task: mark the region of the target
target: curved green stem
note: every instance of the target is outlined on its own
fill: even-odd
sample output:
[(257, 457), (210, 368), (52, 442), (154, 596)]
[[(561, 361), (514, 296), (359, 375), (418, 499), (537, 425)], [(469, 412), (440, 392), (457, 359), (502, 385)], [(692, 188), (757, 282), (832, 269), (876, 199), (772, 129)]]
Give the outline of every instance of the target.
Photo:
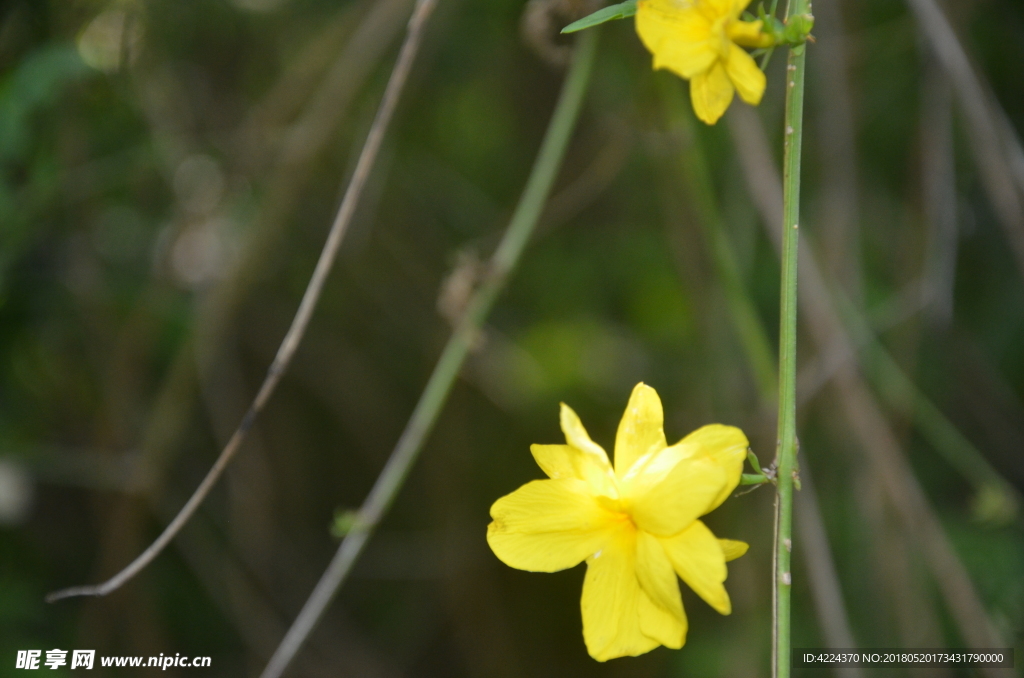
[(278, 678), (290, 663), (347, 577), (373, 531), (393, 503), (445, 403), (452, 386), (493, 304), (518, 261), (536, 225), (562, 161), (583, 101), (596, 53), (598, 30), (591, 30), (582, 34), (555, 110), (526, 186), (508, 227), (490, 263), (489, 275), (472, 296), (464, 313), (443, 351), (402, 435), (366, 500), (352, 519), (348, 531), (324, 573), (262, 674), (260, 678)]

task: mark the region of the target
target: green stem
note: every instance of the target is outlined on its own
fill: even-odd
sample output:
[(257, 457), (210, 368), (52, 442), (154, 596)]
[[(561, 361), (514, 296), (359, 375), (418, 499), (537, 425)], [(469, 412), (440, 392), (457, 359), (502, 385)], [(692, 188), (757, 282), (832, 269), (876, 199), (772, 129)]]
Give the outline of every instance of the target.
[[(792, 517), (794, 478), (797, 472), (796, 398), (797, 288), (800, 181), (804, 87), (806, 48), (801, 45), (790, 48), (786, 73), (786, 94), (784, 136), (784, 193), (780, 339), (778, 433), (775, 556), (773, 588), (773, 637), (773, 678), (790, 678), (790, 649)], [(808, 13), (807, 0), (790, 0), (787, 17)]]
[(452, 386), (490, 310), (528, 242), (547, 199), (573, 132), (588, 84), (595, 56), (599, 31), (595, 28), (581, 34), (554, 113), (523, 193), (502, 240), (492, 258), (488, 277), (473, 294), (463, 315), (443, 351), (406, 427), (389, 459), (326, 570), (264, 671), (261, 678), (278, 678), (291, 661), (348, 575), (373, 531), (393, 502), (442, 410)]

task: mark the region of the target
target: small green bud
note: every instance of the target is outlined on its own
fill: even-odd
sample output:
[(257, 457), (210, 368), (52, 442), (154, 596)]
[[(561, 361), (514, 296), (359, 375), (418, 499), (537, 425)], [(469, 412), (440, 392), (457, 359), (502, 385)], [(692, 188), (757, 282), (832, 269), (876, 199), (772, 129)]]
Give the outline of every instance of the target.
[(758, 485), (770, 482), (770, 478), (766, 475), (761, 467), (758, 459), (751, 449), (747, 449), (747, 461), (755, 472), (751, 474), (747, 473), (741, 474), (740, 485)]
[(815, 22), (812, 15), (806, 14), (791, 16), (786, 24), (783, 32), (784, 42), (791, 45), (796, 45), (804, 43), (808, 38)]
[(752, 449), (748, 448), (746, 458), (748, 462), (755, 471), (759, 473), (763, 473), (758, 459), (754, 453), (753, 453)]
[(336, 509), (330, 529), (331, 535), (339, 539), (343, 538), (354, 529), (358, 521), (358, 511), (350, 509)]

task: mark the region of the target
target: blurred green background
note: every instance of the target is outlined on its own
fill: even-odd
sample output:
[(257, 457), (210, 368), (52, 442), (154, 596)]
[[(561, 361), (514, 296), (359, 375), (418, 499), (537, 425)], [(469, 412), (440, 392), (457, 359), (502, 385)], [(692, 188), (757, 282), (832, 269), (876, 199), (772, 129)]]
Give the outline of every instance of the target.
[[(291, 369), (227, 476), (175, 544), (138, 578), (109, 598), (42, 603), (48, 590), (104, 579), (123, 567), (155, 537), (203, 476), (255, 393), (297, 306), (379, 100), (412, 6), (412, 0), (7, 0), (0, 10), (0, 675), (13, 675), (17, 649), (96, 649), (100, 655), (210, 654), (212, 669), (169, 669), (163, 675), (257, 676), (335, 550), (331, 516), (361, 503), (405, 424), (482, 261), (491, 254), (524, 183), (558, 93), (568, 44), (554, 33), (586, 8), (572, 0), (442, 0), (324, 297)], [(609, 448), (631, 387), (642, 379), (662, 394), (670, 443), (707, 422), (741, 426), (765, 466), (774, 455), (774, 405), (764, 358), (775, 351), (779, 269), (770, 233), (777, 223), (784, 55), (772, 58), (766, 99), (756, 111), (737, 104), (715, 128), (699, 127), (688, 110), (686, 83), (656, 72), (627, 20), (606, 26), (588, 100), (538, 233), (493, 314), (400, 498), (290, 673), (295, 676), (765, 676), (769, 674), (772, 495), (766, 487), (729, 501), (707, 519), (716, 535), (751, 542), (749, 554), (729, 565), (734, 614), (722, 618), (684, 587), (690, 630), (686, 647), (598, 665), (584, 651), (579, 606), (583, 567), (548, 576), (511, 570), (490, 554), (484, 536), (492, 501), (540, 475), (528, 445), (559, 442), (558, 402), (573, 405), (596, 440)], [(926, 31), (903, 1), (819, 1), (808, 75), (802, 233), (823, 275), (803, 278), (800, 432), (805, 475), (794, 549), (794, 646), (965, 647), (986, 631), (1021, 651), (1024, 631), (1024, 534), (1018, 506), (1024, 483), (1024, 252), (1024, 4), (1010, 0), (950, 2), (947, 12), (978, 75), (983, 98), (970, 97), (936, 57), (951, 46)], [(889, 670), (870, 675), (974, 676), (964, 669)]]

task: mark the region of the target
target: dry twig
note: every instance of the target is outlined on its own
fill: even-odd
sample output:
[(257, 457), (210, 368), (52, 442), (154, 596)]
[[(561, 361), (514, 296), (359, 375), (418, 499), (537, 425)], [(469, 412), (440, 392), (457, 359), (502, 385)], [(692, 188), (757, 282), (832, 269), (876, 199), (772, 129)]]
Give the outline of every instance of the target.
[(298, 310), (261, 387), (237, 429), (202, 482), (178, 514), (151, 545), (123, 570), (102, 584), (72, 587), (47, 595), (48, 603), (72, 596), (103, 596), (117, 589), (143, 569), (160, 553), (188, 521), (204, 500), (236, 453), (285, 372), (307, 328), (370, 173), (419, 47), (424, 23), (435, 5), (434, 0), (419, 0), (409, 24), (407, 35), (375, 118), (363, 147), (353, 175)]

